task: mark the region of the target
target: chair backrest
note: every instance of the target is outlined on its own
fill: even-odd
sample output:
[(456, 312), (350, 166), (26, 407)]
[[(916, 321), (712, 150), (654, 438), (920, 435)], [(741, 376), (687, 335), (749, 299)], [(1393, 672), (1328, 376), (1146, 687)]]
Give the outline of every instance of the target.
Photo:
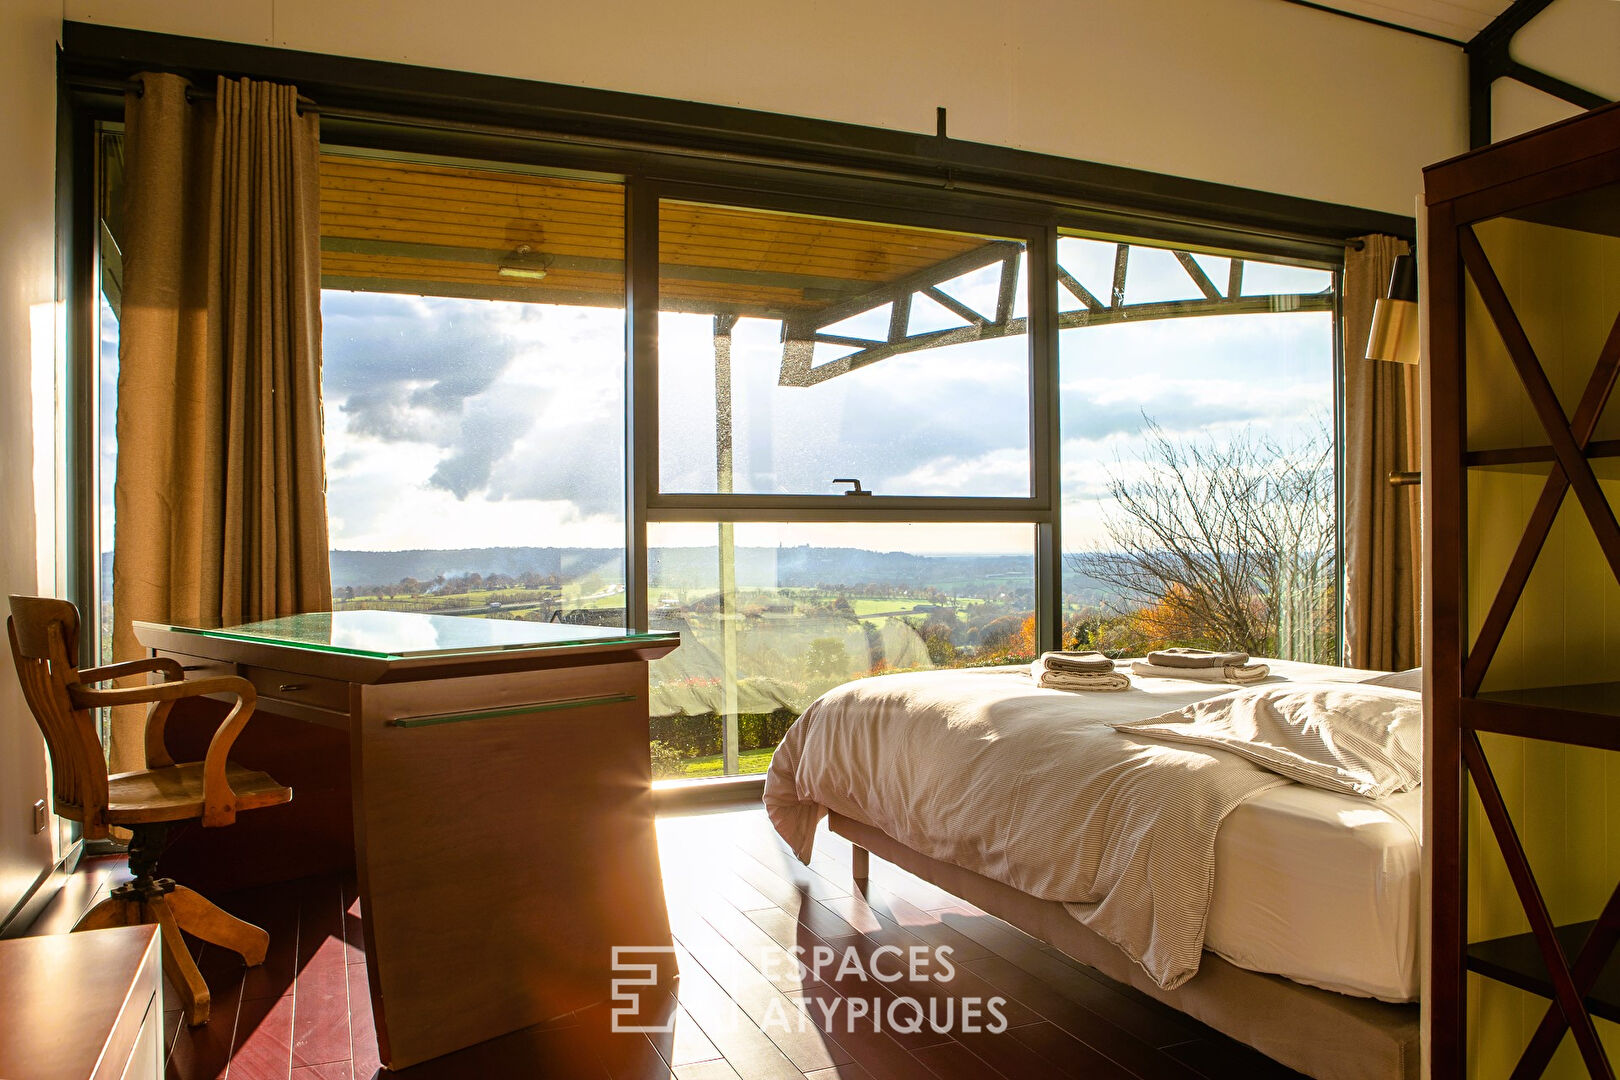
[(91, 710), (75, 708), (68, 687), (79, 682), (76, 662), (80, 618), (74, 605), (62, 599), (11, 595), (7, 626), (12, 654), (26, 700), (45, 739), (52, 767), (55, 811), (58, 815), (82, 822), (85, 838), (101, 838), (107, 835), (104, 813), (108, 798), (108, 772)]

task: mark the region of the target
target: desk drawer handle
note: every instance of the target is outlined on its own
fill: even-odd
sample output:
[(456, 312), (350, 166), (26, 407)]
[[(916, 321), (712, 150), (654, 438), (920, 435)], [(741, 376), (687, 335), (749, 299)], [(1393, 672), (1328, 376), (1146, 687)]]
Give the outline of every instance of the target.
[(604, 696), (575, 698), (454, 714), (441, 714), (393, 719), (387, 722), (389, 726), (404, 728), (414, 728), (478, 720), (493, 719), (529, 713), (551, 711), (632, 702), (637, 700), (637, 695), (617, 694)]
[(305, 684), (288, 683), (278, 685), (278, 692), (287, 693), (302, 691), (308, 688)]

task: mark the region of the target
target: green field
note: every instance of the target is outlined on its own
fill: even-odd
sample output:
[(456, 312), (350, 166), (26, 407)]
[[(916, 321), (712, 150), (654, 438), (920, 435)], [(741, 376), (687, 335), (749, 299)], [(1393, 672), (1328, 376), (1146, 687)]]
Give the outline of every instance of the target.
[[(685, 767), (684, 778), (714, 777), (722, 775), (723, 764), (722, 755), (718, 754), (688, 759), (684, 762)], [(756, 750), (741, 751), (738, 756), (739, 774), (755, 774), (762, 773), (767, 769), (774, 748), (761, 748)]]

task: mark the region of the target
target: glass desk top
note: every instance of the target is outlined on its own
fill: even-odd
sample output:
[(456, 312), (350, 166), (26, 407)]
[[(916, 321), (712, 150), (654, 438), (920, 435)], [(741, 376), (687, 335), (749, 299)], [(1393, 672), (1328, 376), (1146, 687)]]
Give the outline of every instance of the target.
[(155, 623), (135, 623), (204, 638), (250, 642), (386, 660), (621, 642), (662, 642), (675, 636), (668, 633), (639, 633), (624, 628), (504, 620), (408, 612), (359, 610), (302, 614), (226, 628), (206, 629)]

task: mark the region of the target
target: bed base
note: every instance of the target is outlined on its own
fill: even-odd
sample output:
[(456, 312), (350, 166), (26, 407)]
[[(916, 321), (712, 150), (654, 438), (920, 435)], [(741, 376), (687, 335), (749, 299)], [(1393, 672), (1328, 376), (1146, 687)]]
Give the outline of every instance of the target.
[(1278, 976), (1248, 971), (1206, 951), (1198, 975), (1175, 990), (1162, 990), (1120, 950), (1073, 918), (1060, 902), (1040, 900), (1000, 882), (920, 854), (871, 825), (829, 811), (829, 827), (855, 845), (852, 871), (857, 883), (867, 880), (870, 852), (1030, 934), (1077, 961), (1178, 1010), (1300, 1072), (1320, 1080), (1420, 1080), (1420, 1006), (1390, 1004), (1309, 987)]

